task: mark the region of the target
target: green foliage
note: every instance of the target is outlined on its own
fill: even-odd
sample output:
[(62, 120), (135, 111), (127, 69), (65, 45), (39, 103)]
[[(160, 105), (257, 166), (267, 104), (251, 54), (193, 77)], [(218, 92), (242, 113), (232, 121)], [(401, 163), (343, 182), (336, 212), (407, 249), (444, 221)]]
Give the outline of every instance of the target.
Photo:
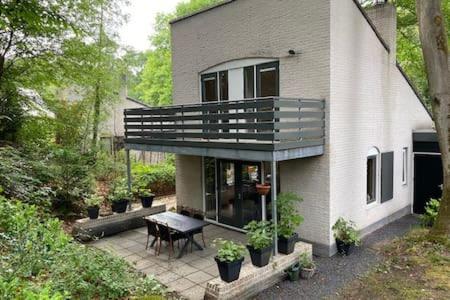
[(122, 152), (119, 152), (115, 157), (108, 153), (104, 151), (98, 151), (96, 157), (93, 172), (96, 180), (103, 181), (114, 181), (118, 178), (122, 176), (126, 173), (126, 166), (124, 160), (124, 156)]
[(219, 3), (221, 0), (189, 0), (191, 1), (181, 3), (177, 5), (175, 12), (167, 14), (158, 14), (155, 26), (155, 34), (150, 38), (153, 50), (148, 51), (147, 61), (140, 75), (140, 83), (132, 90), (137, 97), (154, 106), (160, 106), (172, 104), (172, 85), (171, 62), (170, 28), (169, 24), (170, 20), (192, 13), (206, 7)]
[(41, 117), (37, 117), (33, 118), (26, 118), (21, 125), (20, 129), (17, 133), (17, 142), (21, 145), (28, 148), (45, 148), (50, 144), (54, 142), (54, 136), (55, 128), (53, 120), (47, 118)]
[(39, 219), (35, 207), (16, 202), (8, 201), (0, 196), (0, 299), (122, 299), (135, 296), (150, 295), (160, 295), (164, 293), (162, 286), (152, 277), (144, 278), (134, 272), (131, 266), (123, 260), (112, 256), (102, 251), (79, 244), (66, 235), (62, 229), (60, 221), (53, 219)]
[(424, 214), (420, 216), (420, 222), (423, 227), (432, 227), (438, 215), (440, 206), (440, 199), (432, 199), (426, 204), (425, 208), (425, 212)]
[(316, 267), (314, 262), (311, 258), (307, 253), (301, 253), (299, 257), (299, 264), (301, 268), (309, 269), (313, 269)]
[(99, 207), (102, 203), (104, 199), (101, 196), (93, 194), (86, 198), (85, 199), (84, 201), (88, 208), (89, 207)]
[(133, 195), (128, 189), (127, 183), (125, 179), (119, 179), (114, 185), (110, 199), (113, 202), (117, 202), (125, 200), (131, 200), (133, 199)]
[(25, 154), (9, 146), (0, 147), (0, 185), (2, 188), (2, 193), (7, 196), (20, 199), (25, 202), (37, 205), (44, 210), (48, 210), (51, 205), (50, 197), (52, 197), (53, 193), (50, 187), (46, 183), (44, 174), (46, 174), (46, 166), (40, 162), (35, 161), (31, 159)]
[(346, 221), (344, 218), (340, 217), (333, 226), (332, 229), (334, 233), (334, 238), (340, 240), (346, 244), (350, 244), (359, 245), (361, 244), (361, 240), (358, 231), (354, 228), (356, 227), (354, 222), (352, 221)]
[(151, 189), (155, 194), (160, 195), (165, 195), (173, 193), (175, 190), (175, 166), (173, 161), (169, 160), (161, 164), (151, 165), (147, 165), (139, 163), (133, 164), (132, 169), (133, 185), (140, 189)]
[(298, 212), (298, 204), (304, 200), (294, 193), (286, 192), (288, 193), (279, 193), (277, 200), (277, 212), (279, 217), (278, 226), (278, 235), (287, 238), (291, 238), (298, 226), (302, 223), (304, 219)]
[(213, 240), (213, 247), (217, 247), (218, 251), (217, 256), (220, 261), (225, 262), (233, 262), (239, 260), (243, 258), (246, 251), (246, 247), (239, 243), (236, 243), (230, 240), (225, 240), (220, 238)]
[(252, 221), (246, 225), (243, 229), (247, 231), (248, 245), (252, 246), (255, 250), (266, 248), (273, 244), (273, 226), (271, 222), (267, 221), (262, 221), (258, 222), (256, 221)]

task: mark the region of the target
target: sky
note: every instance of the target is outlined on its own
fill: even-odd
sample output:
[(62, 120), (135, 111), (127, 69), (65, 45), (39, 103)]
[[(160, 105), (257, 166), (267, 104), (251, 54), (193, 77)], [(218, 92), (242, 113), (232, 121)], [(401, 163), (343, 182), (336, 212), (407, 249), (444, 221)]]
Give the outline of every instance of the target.
[(156, 16), (158, 12), (162, 12), (166, 13), (174, 10), (177, 4), (183, 0), (129, 0), (129, 5), (122, 8), (128, 16), (128, 23), (123, 25), (120, 31), (120, 35), (121, 43), (124, 45), (130, 46), (137, 50), (142, 51), (150, 48), (149, 36), (153, 33), (153, 28)]

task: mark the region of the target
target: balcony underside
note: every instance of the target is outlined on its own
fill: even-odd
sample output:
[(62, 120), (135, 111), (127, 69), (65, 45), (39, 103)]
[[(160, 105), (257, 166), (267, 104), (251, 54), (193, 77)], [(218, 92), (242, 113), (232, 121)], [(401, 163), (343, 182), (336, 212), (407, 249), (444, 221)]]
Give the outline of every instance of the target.
[(200, 146), (200, 142), (194, 144), (192, 143), (186, 142), (181, 145), (162, 145), (162, 142), (156, 142), (154, 145), (152, 140), (147, 142), (141, 140), (139, 141), (127, 140), (125, 144), (126, 149), (141, 151), (148, 151), (170, 153), (185, 155), (212, 157), (227, 159), (251, 161), (280, 161), (318, 156), (324, 153), (324, 145), (313, 145), (296, 148), (287, 149), (259, 150), (262, 146), (275, 146), (273, 145), (249, 144), (244, 150), (241, 143), (239, 149), (228, 146), (235, 146), (232, 144), (219, 145), (223, 143), (216, 143), (205, 146), (206, 145)]

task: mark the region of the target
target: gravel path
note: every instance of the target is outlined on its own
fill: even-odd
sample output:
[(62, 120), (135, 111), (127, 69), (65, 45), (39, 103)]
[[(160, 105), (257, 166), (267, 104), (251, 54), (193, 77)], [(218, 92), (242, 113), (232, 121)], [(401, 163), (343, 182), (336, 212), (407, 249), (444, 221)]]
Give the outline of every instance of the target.
[(396, 237), (404, 235), (408, 231), (414, 226), (418, 224), (418, 220), (416, 216), (409, 215), (389, 224), (367, 236), (363, 240), (363, 246), (356, 249), (350, 256), (346, 257), (336, 255), (330, 258), (316, 257), (315, 261), (317, 265), (317, 272), (312, 279), (307, 281), (303, 280), (296, 282), (290, 282), (286, 280), (277, 285), (266, 290), (258, 295), (255, 299), (322, 299), (325, 297), (333, 296), (339, 289), (359, 276), (365, 273), (375, 264), (380, 261), (381, 257), (376, 254), (374, 247), (376, 244), (383, 243)]

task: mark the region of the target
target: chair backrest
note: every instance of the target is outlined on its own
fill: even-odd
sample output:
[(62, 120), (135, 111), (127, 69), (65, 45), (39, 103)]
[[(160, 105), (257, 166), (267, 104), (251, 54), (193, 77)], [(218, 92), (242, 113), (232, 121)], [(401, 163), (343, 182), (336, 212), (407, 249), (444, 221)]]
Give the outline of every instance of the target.
[(195, 212), (193, 215), (193, 218), (200, 220), (204, 220), (204, 216), (203, 213), (199, 212)]
[(150, 220), (146, 219), (145, 219), (147, 226), (148, 231), (148, 235), (155, 236), (155, 237), (158, 236), (159, 232), (158, 233), (158, 228), (156, 223)]
[(191, 212), (185, 209), (184, 209), (180, 211), (180, 214), (186, 216), (191, 216)]
[(159, 223), (157, 224), (158, 226), (159, 236), (161, 240), (168, 241), (171, 239), (170, 228), (169, 230), (168, 224), (163, 223)]

